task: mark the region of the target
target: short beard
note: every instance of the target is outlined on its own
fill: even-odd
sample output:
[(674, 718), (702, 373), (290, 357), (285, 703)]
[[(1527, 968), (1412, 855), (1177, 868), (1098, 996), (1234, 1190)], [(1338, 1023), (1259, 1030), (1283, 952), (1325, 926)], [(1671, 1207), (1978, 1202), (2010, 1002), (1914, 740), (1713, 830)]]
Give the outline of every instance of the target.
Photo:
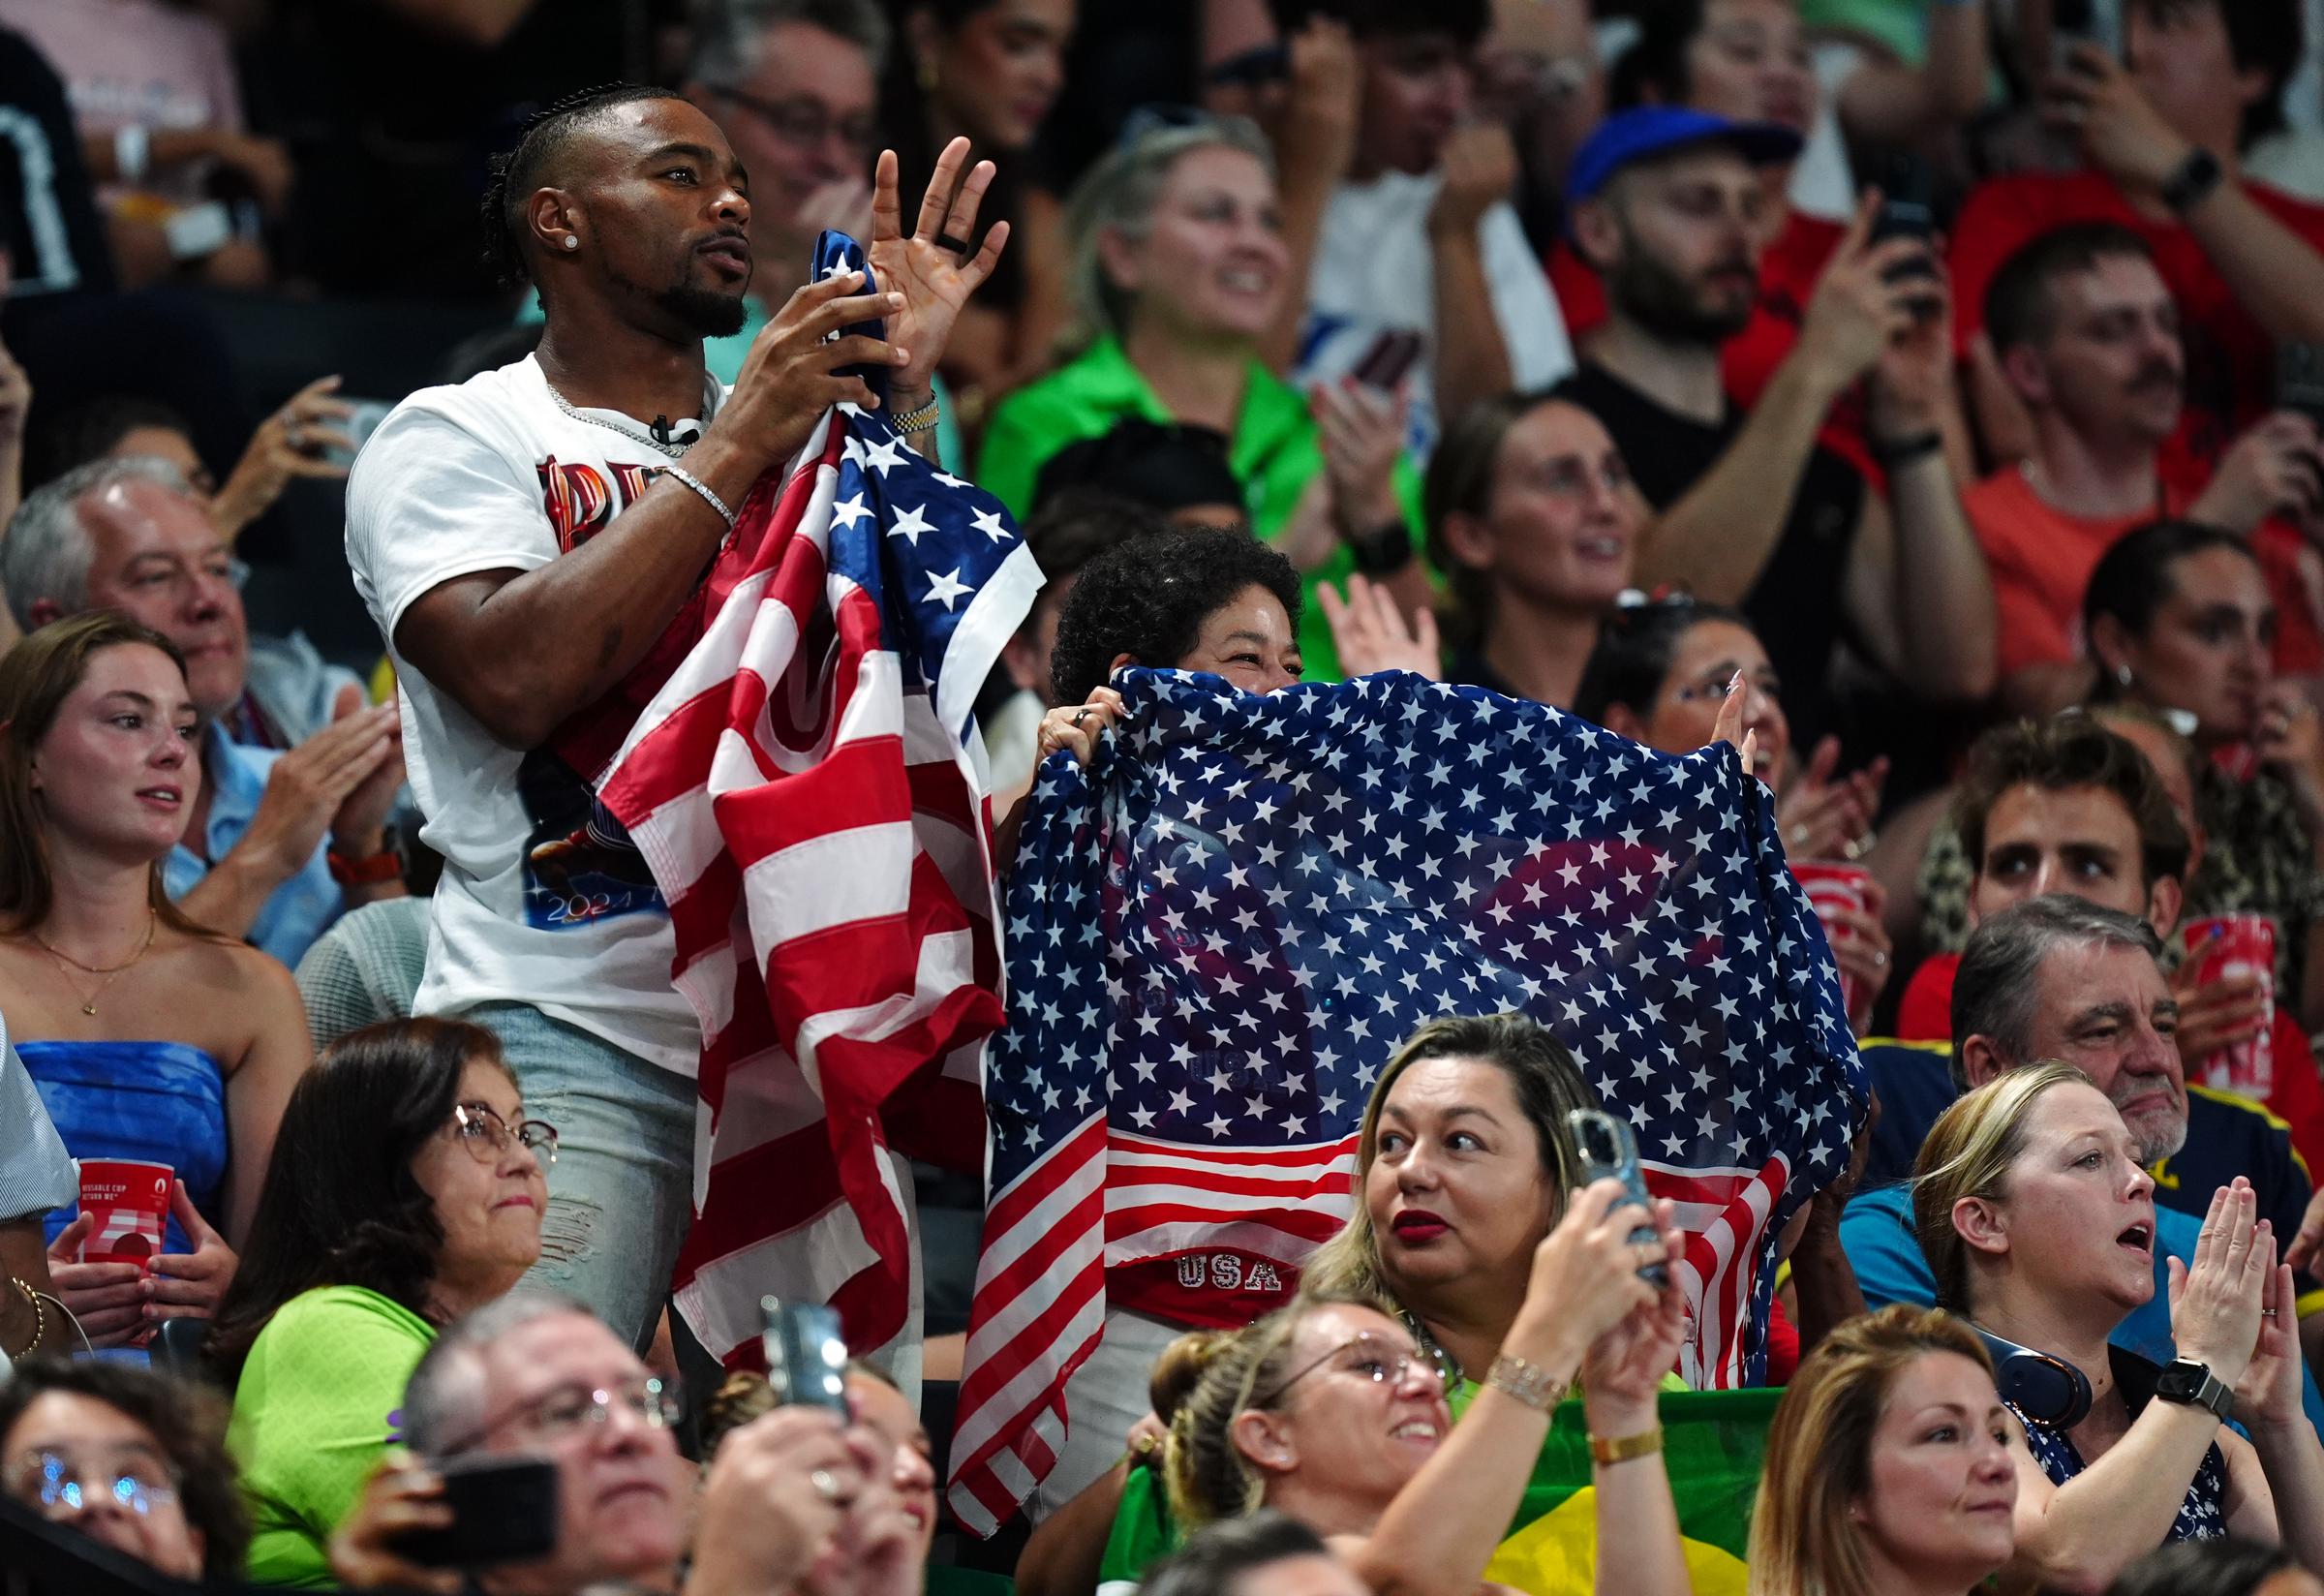
[(1606, 276), (1605, 291), (1610, 303), (1652, 334), (1665, 341), (1718, 346), (1739, 333), (1749, 322), (1754, 307), (1748, 302), (1733, 310), (1708, 311), (1701, 305), (1691, 286), (1630, 238), (1621, 261)]
[(707, 338), (724, 338), (738, 333), (748, 322), (748, 305), (742, 293), (728, 295), (681, 282), (655, 296), (655, 304), (690, 331)]
[(2163, 1160), (2180, 1152), (2186, 1145), (2188, 1129), (2186, 1119), (2178, 1116), (2167, 1128), (2140, 1136), (2137, 1149), (2138, 1159), (2142, 1167), (2150, 1169)]

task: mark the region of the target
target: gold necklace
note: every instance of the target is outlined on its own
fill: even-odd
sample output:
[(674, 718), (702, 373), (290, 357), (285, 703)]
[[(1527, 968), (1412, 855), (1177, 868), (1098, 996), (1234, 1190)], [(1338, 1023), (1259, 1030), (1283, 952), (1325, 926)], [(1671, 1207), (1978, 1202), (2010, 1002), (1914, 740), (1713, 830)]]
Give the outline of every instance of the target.
[[(89, 994), (80, 1005), (80, 1012), (89, 1017), (97, 1017), (97, 1001), (119, 976), (139, 962), (152, 945), (158, 926), (158, 911), (149, 906), (148, 930), (137, 952), (121, 965), (101, 967), (87, 965), (63, 952), (35, 930), (31, 934), (36, 941), (57, 961), (61, 973), (67, 965), (85, 973), (103, 977), (95, 992)], [(65, 978), (69, 988), (76, 988), (73, 979), (68, 974)]]

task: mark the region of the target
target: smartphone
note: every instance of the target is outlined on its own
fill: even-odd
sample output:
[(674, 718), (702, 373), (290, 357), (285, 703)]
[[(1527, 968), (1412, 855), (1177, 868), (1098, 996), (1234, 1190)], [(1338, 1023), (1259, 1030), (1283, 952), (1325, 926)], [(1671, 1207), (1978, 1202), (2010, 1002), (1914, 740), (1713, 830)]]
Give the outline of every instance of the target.
[(848, 1357), (838, 1312), (825, 1304), (785, 1304), (771, 1296), (762, 1298), (762, 1347), (768, 1367), (768, 1379), (778, 1405), (801, 1404), (825, 1408), (844, 1420), (850, 1417), (843, 1377)]
[(1995, 1364), (1998, 1394), (2030, 1419), (2052, 1428), (2068, 1429), (2087, 1416), (2093, 1397), (2088, 1380), (2078, 1368), (2061, 1359), (2030, 1349), (1979, 1329), (1978, 1333)]
[[(1900, 159), (1889, 162), (1879, 179), (1882, 197), (1870, 232), (1870, 241), (1876, 244), (1894, 238), (1909, 238), (1922, 245), (1921, 254), (1888, 268), (1883, 278), (1892, 283), (1937, 279), (1938, 269), (1935, 253), (1936, 217), (1927, 167), (1917, 161)], [(1913, 314), (1924, 322), (1938, 315), (1942, 302), (1933, 296), (1911, 298)]]
[(413, 1562), (432, 1567), (470, 1569), (540, 1558), (555, 1550), (559, 1526), (559, 1470), (552, 1460), (528, 1457), (456, 1458), (432, 1466), (443, 1483), (443, 1502), (452, 1510), (452, 1522), (444, 1527), (411, 1531), (397, 1539), (397, 1549)]
[(2324, 428), (2324, 344), (2288, 342), (2278, 344), (2277, 397), (2278, 407), (2297, 412)]
[(1423, 339), (1416, 329), (1389, 328), (1381, 331), (1353, 367), (1351, 375), (1357, 383), (1384, 392), (1392, 392), (1418, 360), (1423, 349)]
[[(1568, 1115), (1569, 1130), (1581, 1164), (1580, 1184), (1609, 1178), (1620, 1181), (1632, 1199), (1652, 1212), (1652, 1201), (1642, 1179), (1634, 1132), (1626, 1120), (1601, 1110), (1577, 1109)], [(1658, 1263), (1642, 1266), (1636, 1273), (1658, 1286), (1667, 1283), (1667, 1266)], [(1659, 1242), (1658, 1230), (1650, 1222), (1635, 1228), (1630, 1238), (1636, 1245)]]
[(335, 445), (323, 448), (322, 458), (341, 467), (351, 467), (368, 439), (394, 407), (386, 400), (346, 399), (353, 413), (336, 430), (344, 432), (352, 445), (345, 449)]

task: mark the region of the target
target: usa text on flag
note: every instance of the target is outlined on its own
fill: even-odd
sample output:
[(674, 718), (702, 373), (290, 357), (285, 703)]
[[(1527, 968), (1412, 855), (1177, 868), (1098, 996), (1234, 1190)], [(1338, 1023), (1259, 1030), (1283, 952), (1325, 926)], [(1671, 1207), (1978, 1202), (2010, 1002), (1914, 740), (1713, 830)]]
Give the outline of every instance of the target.
[(990, 1201), (954, 1445), (953, 1508), (974, 1527), (994, 1525), (1030, 1492), (1063, 1447), (1065, 1379), (1096, 1342), (1107, 1299), (1195, 1322), (1223, 1314), (1222, 1289), (1289, 1285), (1301, 1259), (1346, 1215), (1358, 1120), (1381, 1062), (1421, 1023), (1447, 1014), (1523, 1009), (1557, 1032), (1608, 1105), (1636, 1125), (1651, 1187), (1675, 1201), (1689, 1247), (1677, 1270), (1696, 1317), (1680, 1370), (1697, 1386), (1742, 1386), (1760, 1372), (1775, 1233), (1797, 1205), (1839, 1171), (1865, 1094), (1828, 951), (1804, 895), (1784, 867), (1764, 794), (1726, 746), (1672, 759), (1550, 709), (1397, 674), (1252, 696), (1207, 676), (1131, 670), (1120, 680), (1131, 721), (1087, 775), (1060, 756), (1041, 773), (1009, 893), (1010, 1023), (989, 1062)]
[[(677, 1301), (700, 1340), (720, 1358), (754, 1359), (761, 1294), (838, 1304), (852, 1347), (874, 1349), (905, 1326), (909, 1289), (908, 1211), (891, 1150), (981, 1168), (977, 1073), (983, 1039), (1001, 1019), (982, 770), (969, 728), (973, 697), (1039, 586), (1038, 569), (997, 502), (923, 461), (878, 416), (842, 407), (827, 414), (785, 476), (755, 487), (711, 584), (718, 602), (699, 643), (640, 717), (599, 791), (603, 805), (627, 830), (668, 900), (677, 942), (674, 977), (701, 1018), (704, 1039), (694, 1219), (677, 1273)], [(824, 270), (861, 259), (826, 233)]]

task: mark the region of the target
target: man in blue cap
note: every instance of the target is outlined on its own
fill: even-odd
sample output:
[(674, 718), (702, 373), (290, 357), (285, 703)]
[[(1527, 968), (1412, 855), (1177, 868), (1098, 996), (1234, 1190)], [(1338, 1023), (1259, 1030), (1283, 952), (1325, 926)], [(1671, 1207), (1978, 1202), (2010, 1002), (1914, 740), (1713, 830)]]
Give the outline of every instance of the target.
[[(1597, 414), (1614, 438), (1655, 517), (1638, 558), (1641, 586), (1677, 582), (1701, 599), (1738, 604), (1753, 621), (1787, 687), (1785, 704), (1802, 747), (1823, 729), (1823, 682), (1841, 630), (1923, 699), (1976, 699), (1991, 690), (1995, 666), (1994, 600), (1982, 557), (1962, 509), (1945, 442), (1958, 423), (1943, 285), (1925, 237), (1872, 238), (1878, 196), (1868, 196), (1804, 310), (1798, 342), (1747, 416), (1735, 410), (1721, 382), (1721, 346), (1743, 328), (1754, 308), (1766, 198), (1758, 168), (1795, 156), (1799, 135), (1774, 124), (1738, 123), (1682, 107), (1649, 106), (1609, 117), (1576, 156), (1567, 189), (1573, 242), (1605, 281), (1609, 316), (1584, 345), (1582, 369), (1559, 390)], [(1870, 441), (1886, 479), (1879, 489), (1815, 440), (1834, 401), (1867, 378)]]

